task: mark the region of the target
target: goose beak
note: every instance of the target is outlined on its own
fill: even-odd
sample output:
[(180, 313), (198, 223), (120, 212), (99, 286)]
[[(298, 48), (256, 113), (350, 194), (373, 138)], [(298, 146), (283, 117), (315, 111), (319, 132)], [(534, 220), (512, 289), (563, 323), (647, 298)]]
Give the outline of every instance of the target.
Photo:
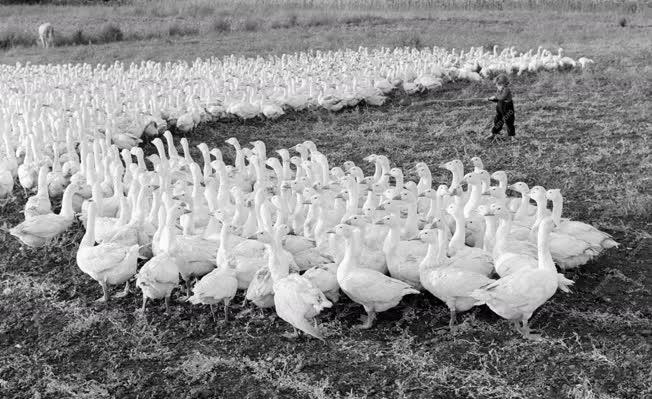
[(442, 164), (438, 165), (438, 168), (445, 169), (447, 169), (446, 164)]
[(375, 210), (385, 210), (386, 208), (385, 209), (384, 205), (380, 205), (376, 207)]
[(247, 239), (252, 240), (257, 240), (257, 234), (253, 234), (253, 235), (247, 237)]
[(326, 231), (326, 234), (335, 234), (335, 231), (332, 229), (330, 229)]

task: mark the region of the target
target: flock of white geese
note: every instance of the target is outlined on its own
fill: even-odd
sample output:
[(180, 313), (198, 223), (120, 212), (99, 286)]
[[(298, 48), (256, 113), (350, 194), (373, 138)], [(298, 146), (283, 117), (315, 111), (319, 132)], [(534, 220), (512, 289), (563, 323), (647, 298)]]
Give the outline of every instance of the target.
[(69, 64), (49, 65), (0, 65), (0, 129), (14, 131), (21, 140), (19, 148), (29, 147), (28, 136), (49, 135), (52, 141), (64, 142), (66, 134), (102, 131), (121, 149), (134, 147), (146, 136), (156, 136), (173, 125), (182, 132), (189, 132), (202, 121), (228, 119), (277, 118), (287, 112), (318, 108), (336, 111), (362, 103), (381, 106), (386, 100), (388, 95), (397, 89), (409, 94), (432, 90), (452, 81), (478, 81), (501, 73), (516, 74), (587, 68), (593, 61), (584, 57), (575, 60), (564, 55), (563, 48), (554, 53), (540, 47), (535, 51), (519, 52), (512, 48), (486, 50), (480, 46), (458, 51), (436, 47), (420, 49), (410, 48), (384, 48), (372, 49), (361, 47), (357, 50), (313, 51), (253, 58), (233, 56), (203, 60), (160, 63), (151, 61), (128, 65), (118, 62), (111, 65)]
[[(127, 295), (131, 279), (142, 290), (143, 312), (148, 300), (165, 299), (166, 310), (173, 292), (183, 282), (181, 300), (194, 304), (224, 305), (225, 318), (237, 290), (246, 290), (246, 300), (261, 308), (274, 308), (279, 317), (305, 333), (323, 340), (323, 335), (315, 317), (338, 301), (342, 293), (364, 307), (367, 317), (361, 328), (371, 328), (377, 313), (396, 307), (404, 296), (427, 291), (444, 302), (450, 311), (450, 327), (455, 326), (456, 314), (484, 304), (500, 316), (513, 322), (517, 330), (529, 339), (539, 337), (531, 332), (527, 321), (558, 289), (568, 291), (573, 282), (557, 271), (578, 267), (597, 257), (604, 250), (618, 245), (609, 235), (585, 223), (562, 218), (563, 197), (558, 189), (530, 188), (523, 182), (509, 183), (505, 171), (488, 172), (479, 158), (472, 158), (473, 167), (466, 174), (461, 160), (452, 160), (437, 166), (451, 172), (451, 183), (434, 188), (429, 163), (419, 162), (414, 167), (419, 182), (405, 181), (403, 169), (393, 167), (385, 154), (371, 154), (364, 159), (375, 166), (373, 175), (365, 175), (362, 168), (350, 161), (334, 167), (311, 140), (269, 155), (263, 141), (253, 141), (253, 148), (242, 147), (235, 137), (225, 141), (235, 150), (234, 165), (225, 163), (221, 149), (198, 144), (203, 159), (193, 160), (187, 139), (181, 138), (181, 155), (169, 131), (152, 141), (158, 152), (145, 158), (142, 148), (120, 149), (106, 135), (80, 141), (78, 151), (70, 142), (53, 146), (52, 157), (32, 158), (30, 150), (18, 158), (11, 147), (0, 165), (0, 171), (9, 173), (9, 182), (2, 180), (2, 189), (11, 192), (14, 177), (26, 191), (34, 192), (24, 205), (25, 220), (8, 231), (28, 247), (48, 247), (79, 218), (86, 227), (76, 255), (77, 267), (101, 285), (103, 294), (99, 301), (109, 301), (109, 286), (126, 285), (118, 295)], [(63, 196), (60, 213), (52, 213), (51, 197)]]

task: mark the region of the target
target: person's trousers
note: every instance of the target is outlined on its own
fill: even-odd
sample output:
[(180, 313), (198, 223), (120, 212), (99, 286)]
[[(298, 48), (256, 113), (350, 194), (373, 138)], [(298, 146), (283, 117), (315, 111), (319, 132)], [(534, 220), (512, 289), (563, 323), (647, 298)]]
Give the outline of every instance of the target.
[(509, 102), (501, 103), (499, 102), (496, 108), (496, 115), (494, 118), (494, 124), (492, 130), (492, 134), (495, 135), (499, 134), (505, 124), (508, 136), (515, 136), (515, 128), (514, 124), (515, 120), (513, 102)]

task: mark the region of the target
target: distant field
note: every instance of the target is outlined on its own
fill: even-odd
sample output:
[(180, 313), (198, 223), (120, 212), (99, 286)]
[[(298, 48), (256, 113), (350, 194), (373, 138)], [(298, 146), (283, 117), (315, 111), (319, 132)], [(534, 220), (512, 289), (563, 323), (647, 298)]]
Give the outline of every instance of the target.
[[(382, 107), (360, 107), (335, 114), (324, 112), (290, 114), (277, 121), (232, 122), (203, 125), (190, 138), (192, 146), (202, 141), (222, 149), (228, 162), (232, 155), (222, 142), (233, 135), (243, 142), (262, 138), (270, 151), (311, 138), (335, 165), (349, 159), (363, 166), (362, 157), (372, 152), (387, 154), (396, 165), (406, 169), (423, 160), (432, 165), (454, 158), (481, 156), (490, 170), (505, 169), (512, 180), (562, 189), (567, 198), (564, 214), (592, 224), (614, 235), (623, 245), (568, 276), (577, 281), (572, 294), (558, 294), (533, 316), (532, 326), (542, 330), (546, 339), (538, 344), (517, 338), (511, 327), (484, 307), (462, 315), (460, 332), (453, 336), (446, 331), (448, 310), (428, 294), (381, 315), (375, 328), (364, 332), (352, 329), (363, 309), (346, 300), (319, 316), (326, 330), (327, 344), (303, 338), (291, 342), (279, 336), (290, 328), (272, 313), (234, 307), (235, 321), (214, 323), (208, 308), (174, 305), (166, 316), (160, 303), (151, 303), (144, 318), (133, 313), (140, 305), (139, 294), (101, 306), (95, 304), (99, 286), (76, 268), (74, 256), (83, 229), (75, 229), (46, 257), (43, 251), (21, 250), (13, 237), (0, 232), (0, 397), (5, 398), (416, 398), (551, 398), (600, 399), (652, 397), (652, 179), (652, 153), (650, 149), (652, 86), (650, 31), (652, 20), (647, 9), (625, 15), (618, 7), (607, 11), (560, 13), (550, 9), (513, 11), (440, 9), (425, 13), (416, 1), (414, 9), (382, 10), (383, 16), (344, 23), (345, 12), (332, 12), (337, 18), (326, 24), (300, 24), (313, 10), (298, 11), (296, 26), (220, 32), (205, 30), (201, 35), (162, 37), (97, 45), (65, 46), (44, 51), (32, 46), (0, 51), (0, 62), (99, 62), (186, 59), (234, 54), (250, 55), (362, 46), (433, 45), (460, 49), (472, 46), (563, 47), (571, 57), (589, 56), (597, 63), (588, 71), (519, 77), (513, 80), (519, 141), (488, 144), (480, 138), (488, 132), (493, 106), (483, 102), (435, 103), (427, 107), (405, 106), (397, 98)], [(133, 6), (118, 7), (111, 16), (75, 14), (68, 7), (17, 7), (34, 26), (48, 9), (48, 19), (65, 31), (72, 24), (87, 26), (118, 22), (125, 34), (174, 21), (179, 14), (152, 16), (153, 3), (142, 3), (143, 15), (133, 15)], [(494, 88), (488, 81), (474, 84), (454, 84), (414, 100), (462, 99), (491, 96)], [(22, 190), (15, 190), (19, 200), (0, 210), (0, 224), (17, 225), (25, 199)], [(182, 16), (183, 21), (201, 24), (205, 13)], [(433, 168), (435, 182), (447, 181), (451, 176)], [(146, 28), (134, 25), (136, 21), (151, 21)], [(618, 25), (623, 14), (627, 17), (626, 27)], [(95, 6), (79, 10), (108, 10)]]
[(162, 0), (157, 1), (136, 0), (127, 2), (77, 1), (44, 2), (38, 5), (8, 5), (0, 8), (0, 49), (35, 46), (37, 37), (36, 28), (40, 23), (56, 21), (57, 46), (96, 44), (120, 41), (136, 41), (146, 39), (172, 39), (185, 36), (221, 35), (231, 32), (255, 32), (294, 28), (354, 26), (415, 18), (437, 21), (442, 15), (461, 15), (460, 11), (473, 11), (491, 14), (502, 14), (508, 10), (557, 12), (599, 12), (608, 14), (615, 25), (623, 18), (630, 23), (649, 10), (649, 4), (639, 1), (532, 0), (526, 1), (472, 0), (413, 0), (407, 1), (373, 0), (331, 0), (301, 1), (269, 0), (260, 1), (250, 0), (194, 0), (184, 1)]

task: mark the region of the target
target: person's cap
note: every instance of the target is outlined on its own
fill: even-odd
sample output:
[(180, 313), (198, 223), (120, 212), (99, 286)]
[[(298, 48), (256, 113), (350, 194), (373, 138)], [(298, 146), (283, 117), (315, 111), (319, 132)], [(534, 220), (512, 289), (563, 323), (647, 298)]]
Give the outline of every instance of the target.
[(497, 76), (494, 81), (497, 84), (503, 85), (507, 85), (509, 84), (509, 80), (506, 74), (501, 74)]

